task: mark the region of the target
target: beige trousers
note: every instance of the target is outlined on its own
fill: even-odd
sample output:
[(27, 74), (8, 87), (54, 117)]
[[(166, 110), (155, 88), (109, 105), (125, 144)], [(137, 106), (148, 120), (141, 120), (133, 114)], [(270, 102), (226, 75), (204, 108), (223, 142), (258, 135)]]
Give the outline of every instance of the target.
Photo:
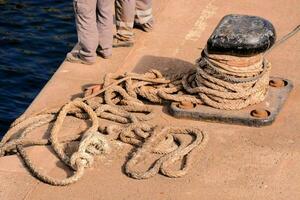
[(112, 34), (113, 26), (113, 0), (73, 0), (74, 5), (76, 24), (78, 39), (78, 43), (80, 47), (79, 53), (81, 58), (85, 60), (93, 63), (96, 59), (97, 54), (96, 53), (97, 47), (100, 46), (100, 52), (104, 55), (111, 55), (112, 51), (112, 46), (113, 32)]
[(133, 31), (132, 31), (134, 24), (140, 24), (153, 23), (152, 8), (152, 0), (115, 0), (116, 20), (117, 33), (117, 37), (122, 40), (132, 40), (133, 38)]

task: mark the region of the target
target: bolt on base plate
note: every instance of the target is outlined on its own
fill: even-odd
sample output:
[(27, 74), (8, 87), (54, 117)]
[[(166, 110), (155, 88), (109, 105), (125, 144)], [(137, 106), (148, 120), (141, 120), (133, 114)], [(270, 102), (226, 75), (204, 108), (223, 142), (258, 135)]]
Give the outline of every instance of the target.
[(179, 103), (172, 103), (169, 107), (169, 111), (172, 116), (179, 118), (185, 118), (215, 122), (219, 122), (223, 123), (234, 124), (257, 127), (263, 126), (270, 125), (274, 122), (282, 107), (293, 87), (292, 81), (286, 79), (274, 77), (270, 77), (270, 85), (268, 93), (266, 99), (262, 102), (258, 104), (250, 106), (246, 108), (239, 110), (222, 110), (214, 108), (204, 105), (196, 105), (192, 108), (185, 108), (179, 105)]

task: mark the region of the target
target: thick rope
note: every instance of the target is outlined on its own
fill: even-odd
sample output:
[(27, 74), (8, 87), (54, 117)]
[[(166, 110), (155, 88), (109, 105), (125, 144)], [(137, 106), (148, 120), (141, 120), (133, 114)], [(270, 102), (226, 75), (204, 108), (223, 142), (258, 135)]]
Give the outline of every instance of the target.
[[(86, 104), (80, 101), (72, 101), (64, 106), (59, 113), (51, 130), (49, 139), (43, 139), (37, 140), (25, 138), (26, 134), (44, 124), (53, 120), (53, 117), (47, 116), (46, 121), (43, 114), (40, 119), (35, 116), (21, 121), (15, 126), (17, 126), (24, 123), (28, 124), (28, 121), (33, 123), (24, 130), (19, 139), (14, 139), (10, 141), (7, 136), (1, 144), (0, 152), (2, 157), (7, 152), (11, 151), (16, 149), (26, 165), (33, 175), (42, 181), (52, 185), (61, 186), (68, 185), (77, 181), (81, 178), (84, 173), (84, 169), (91, 166), (95, 157), (93, 156), (105, 153), (109, 150), (108, 143), (102, 134), (98, 133), (98, 119), (96, 113)], [(75, 173), (71, 177), (60, 180), (46, 175), (37, 168), (32, 162), (25, 151), (24, 146), (41, 145), (45, 145), (48, 144), (52, 144), (53, 149), (61, 160), (74, 169)], [(66, 116), (68, 111), (73, 109), (76, 107), (82, 109), (90, 116), (93, 124), (84, 134), (80, 143), (79, 150), (69, 158), (64, 152), (63, 145), (66, 141), (76, 141), (80, 136), (70, 136), (60, 142), (58, 139), (57, 134)]]
[[(144, 143), (151, 144), (151, 137), (154, 133), (161, 135), (158, 145), (153, 145), (153, 149), (145, 150), (151, 153), (170, 157), (176, 157), (177, 153), (172, 152), (181, 152), (184, 157), (191, 152), (182, 147), (182, 142), (173, 135), (163, 131), (159, 134), (158, 129), (142, 122), (152, 119), (154, 115), (153, 109), (149, 106), (143, 103), (138, 97), (142, 97), (152, 102), (162, 102), (167, 100), (180, 101), (189, 99), (196, 104), (198, 101), (194, 96), (184, 96), (181, 91), (182, 89), (181, 80), (182, 76), (177, 76), (166, 78), (158, 70), (152, 70), (142, 75), (130, 73), (121, 76), (116, 76), (110, 73), (106, 77), (101, 90), (86, 97), (69, 102), (60, 109), (56, 109), (46, 110), (29, 116), (23, 115), (12, 124), (11, 128), (3, 139), (0, 144), (0, 155), (3, 156), (7, 153), (17, 151), (32, 174), (43, 182), (53, 185), (62, 186), (77, 182), (82, 176), (86, 168), (91, 166), (94, 160), (94, 156), (103, 154), (109, 152), (109, 141), (117, 139), (140, 148), (144, 149)], [(57, 179), (45, 174), (35, 166), (25, 151), (24, 147), (35, 145), (50, 145), (51, 145), (59, 159), (74, 170), (74, 174), (67, 178), (61, 179)], [(68, 115), (72, 115), (80, 119), (88, 120), (92, 120), (92, 126), (84, 133), (80, 142), (78, 150), (69, 157), (64, 151), (64, 143), (78, 140), (78, 136), (64, 140), (59, 140), (58, 135), (65, 119)], [(50, 123), (54, 123), (50, 129), (50, 139), (45, 139), (37, 140), (29, 138), (28, 134), (40, 126)], [(98, 118), (109, 120), (125, 125), (112, 125), (106, 126), (102, 131), (99, 125)], [(177, 177), (165, 167), (161, 167), (161, 173), (167, 176)], [(135, 172), (130, 170), (131, 164), (130, 160), (127, 164), (127, 173), (134, 177)], [(198, 136), (190, 135), (197, 139), (191, 145), (192, 149), (198, 145), (197, 140)], [(183, 164), (186, 166), (180, 171), (187, 171), (189, 164)], [(97, 131), (99, 130), (107, 134), (103, 134)], [(164, 163), (168, 163), (168, 159)], [(136, 162), (133, 156), (133, 161)]]
[[(154, 117), (153, 109), (141, 100), (145, 99), (153, 103), (162, 103), (166, 101), (196, 104), (204, 104), (219, 109), (231, 110), (240, 109), (263, 101), (267, 93), (271, 64), (263, 58), (268, 53), (275, 47), (294, 35), (300, 30), (298, 25), (294, 30), (282, 38), (268, 51), (263, 54), (250, 57), (238, 57), (226, 55), (219, 55), (209, 54), (205, 48), (197, 62), (197, 68), (186, 74), (177, 74), (170, 76), (165, 76), (155, 69), (144, 74), (128, 73), (121, 75), (107, 74), (100, 90), (91, 90), (86, 93), (85, 97), (69, 102), (62, 107), (48, 109), (29, 115), (22, 115), (15, 121), (0, 143), (0, 157), (13, 152), (18, 152), (26, 165), (35, 177), (44, 182), (53, 185), (62, 186), (74, 183), (82, 177), (86, 168), (91, 166), (95, 156), (110, 152), (110, 141), (118, 139), (125, 143), (136, 146), (136, 151), (127, 162), (125, 166), (125, 172), (130, 176), (137, 179), (150, 178), (159, 172), (168, 177), (180, 177), (186, 174), (192, 163), (191, 159), (196, 148), (202, 150), (207, 142), (208, 138), (201, 130), (191, 128), (157, 127), (144, 123)], [(36, 167), (26, 153), (24, 147), (35, 145), (51, 145), (59, 159), (75, 171), (72, 176), (60, 180), (44, 174)], [(72, 115), (80, 119), (92, 121), (92, 126), (81, 135), (74, 135), (59, 139), (58, 134), (67, 115)], [(46, 124), (54, 124), (50, 129), (50, 139), (31, 139), (29, 135), (32, 131)], [(134, 167), (146, 159), (149, 154), (161, 155), (148, 170), (141, 172)], [(81, 138), (78, 150), (69, 157), (64, 151), (64, 143), (76, 141)], [(99, 125), (98, 118), (108, 120), (120, 124), (107, 126)], [(180, 159), (183, 166), (178, 171), (171, 170), (168, 166), (172, 165)], [(177, 135), (192, 135), (193, 141), (188, 144)]]
[[(109, 141), (118, 139), (125, 143), (134, 145), (137, 149), (125, 166), (125, 172), (133, 178), (142, 179), (151, 177), (159, 172), (170, 177), (179, 177), (186, 174), (191, 165), (192, 153), (196, 147), (201, 150), (207, 141), (207, 136), (202, 132), (196, 129), (167, 127), (159, 128), (145, 123), (154, 117), (153, 109), (141, 100), (145, 99), (153, 103), (162, 103), (166, 101), (177, 102), (189, 102), (193, 104), (199, 104), (204, 103), (211, 106), (224, 109), (237, 109), (252, 103), (261, 101), (265, 93), (259, 93), (263, 88), (269, 70), (268, 65), (264, 65), (258, 57), (246, 60), (251, 64), (247, 70), (229, 65), (233, 63), (244, 64), (240, 60), (231, 58), (227, 60), (214, 55), (210, 55), (204, 52), (198, 68), (187, 75), (163, 76), (158, 70), (152, 70), (144, 74), (127, 73), (122, 75), (107, 74), (104, 79), (103, 88), (98, 91), (91, 92), (83, 98), (69, 102), (60, 109), (51, 109), (29, 116), (22, 116), (16, 120), (0, 144), (0, 156), (17, 150), (27, 166), (34, 176), (47, 183), (54, 185), (66, 185), (76, 182), (84, 174), (85, 168), (91, 167), (95, 156), (109, 152)], [(44, 174), (34, 165), (24, 150), (24, 146), (50, 144), (59, 159), (74, 170), (74, 174), (70, 177), (59, 180)], [(80, 119), (92, 121), (92, 125), (83, 135), (77, 151), (69, 157), (65, 152), (64, 143), (58, 139), (59, 132), (67, 115), (72, 115)], [(27, 135), (33, 130), (47, 123), (54, 123), (50, 130), (50, 138), (45, 140), (30, 140)], [(161, 155), (146, 172), (138, 172), (134, 167), (141, 161), (151, 154)], [(109, 120), (121, 125), (110, 125), (103, 128), (99, 124), (98, 118)], [(178, 160), (182, 161), (182, 169), (175, 171), (168, 167)], [(190, 135), (193, 139), (192, 143), (187, 144), (181, 139), (180, 134)], [(258, 99), (249, 103), (249, 97)], [(240, 106), (233, 107), (240, 100)], [(70, 142), (79, 139), (77, 137), (68, 141)], [(262, 95), (253, 97), (253, 93)], [(236, 75), (240, 73), (244, 75), (241, 77)]]
[[(29, 116), (22, 116), (16, 120), (0, 144), (0, 156), (17, 150), (27, 166), (34, 176), (47, 183), (54, 185), (66, 185), (76, 182), (84, 174), (84, 170), (92, 165), (95, 156), (109, 152), (109, 141), (118, 139), (125, 143), (134, 145), (137, 149), (125, 166), (125, 172), (133, 178), (142, 179), (151, 177), (159, 172), (170, 177), (179, 177), (186, 174), (191, 165), (192, 152), (195, 148), (202, 149), (207, 141), (207, 136), (202, 132), (196, 129), (166, 127), (160, 128), (144, 123), (154, 117), (153, 109), (142, 101), (141, 97), (153, 103), (162, 103), (166, 101), (177, 102), (189, 102), (193, 104), (199, 104), (204, 103), (213, 107), (224, 109), (239, 109), (252, 103), (261, 101), (264, 97), (266, 88), (263, 87), (268, 77), (269, 66), (262, 62), (259, 56), (247, 59), (247, 63), (251, 65), (246, 69), (236, 67), (245, 63), (237, 58), (220, 57), (208, 54), (204, 51), (197, 69), (185, 75), (178, 74), (173, 76), (166, 77), (156, 70), (152, 70), (144, 74), (129, 73), (122, 75), (107, 74), (104, 79), (103, 88), (96, 92), (91, 92), (86, 97), (69, 102), (60, 109), (51, 109)], [(59, 180), (44, 174), (34, 165), (24, 150), (25, 145), (51, 145), (59, 159), (74, 170), (74, 174), (70, 177)], [(59, 132), (67, 115), (72, 115), (80, 119), (92, 121), (92, 125), (83, 135), (77, 151), (69, 157), (65, 152), (64, 142), (58, 139)], [(36, 128), (49, 123), (54, 123), (50, 130), (50, 138), (45, 140), (30, 140), (27, 135)], [(141, 161), (151, 154), (161, 155), (146, 172), (138, 172), (134, 167)], [(111, 125), (101, 128), (98, 118), (109, 120), (121, 125)], [(169, 166), (178, 160), (182, 161), (182, 167), (179, 171), (170, 170)], [(190, 144), (186, 144), (181, 138), (176, 136), (180, 134), (189, 135), (194, 138)], [(236, 66), (232, 67), (233, 62)]]
[[(173, 178), (184, 176), (192, 163), (191, 158), (192, 154), (191, 153), (196, 147), (203, 148), (207, 142), (207, 137), (204, 133), (199, 130), (195, 129), (183, 128), (177, 128), (167, 127), (165, 128), (156, 128), (151, 136), (143, 143), (142, 148), (138, 148), (137, 150), (128, 161), (125, 166), (125, 172), (132, 177), (138, 179), (144, 179), (152, 177), (160, 171), (163, 174), (169, 177), (175, 177)], [(189, 145), (184, 145), (184, 141), (177, 137), (179, 143), (179, 147), (172, 151), (164, 154), (163, 156), (156, 160), (154, 164), (145, 172), (140, 172), (134, 169), (134, 166), (140, 162), (146, 159), (148, 154), (152, 152), (151, 150), (160, 144), (162, 140), (168, 136), (176, 137), (176, 134), (188, 134), (194, 137), (194, 139)], [(186, 159), (186, 161), (182, 161), (183, 163), (182, 168), (177, 171), (169, 170), (169, 165), (173, 165), (175, 161)]]
[[(194, 104), (205, 103), (211, 106), (220, 108), (219, 104), (223, 105), (222, 109), (226, 108), (235, 109), (236, 101), (242, 101), (240, 108), (250, 103), (245, 99), (254, 93), (262, 95), (257, 102), (263, 99), (263, 94), (258, 91), (264, 88), (256, 83), (268, 74), (267, 66), (255, 61), (247, 70), (229, 66), (228, 63), (233, 63), (237, 61), (224, 62), (224, 58), (219, 62), (218, 57), (209, 55), (204, 52), (206, 56), (201, 59), (198, 69), (187, 76), (178, 75), (166, 78), (158, 70), (153, 70), (142, 75), (132, 73), (128, 73), (118, 77), (109, 73), (106, 77), (101, 90), (86, 97), (69, 102), (58, 111), (54, 110), (41, 112), (30, 117), (24, 116), (16, 120), (7, 134), (0, 143), (1, 155), (12, 151), (17, 150), (32, 173), (41, 180), (52, 185), (66, 185), (76, 182), (83, 175), (85, 168), (92, 166), (94, 156), (109, 152), (109, 140), (114, 139), (119, 139), (123, 142), (136, 146), (137, 150), (126, 164), (125, 170), (128, 175), (138, 179), (149, 178), (159, 172), (170, 177), (179, 177), (184, 175), (190, 167), (192, 150), (196, 147), (200, 148), (207, 140), (203, 132), (195, 129), (186, 129), (166, 127), (162, 128), (156, 128), (142, 122), (150, 120), (154, 116), (152, 108), (137, 98), (141, 97), (155, 103), (162, 103), (166, 101), (189, 102)], [(60, 180), (51, 177), (44, 174), (35, 167), (24, 150), (24, 146), (35, 145), (45, 145), (50, 144), (60, 160), (73, 169), (74, 173), (71, 177)], [(83, 135), (78, 150), (70, 157), (65, 153), (63, 142), (59, 141), (58, 135), (65, 119), (68, 114), (84, 120), (92, 120), (92, 125)], [(49, 140), (31, 140), (27, 138), (28, 133), (41, 126), (53, 122)], [(147, 172), (138, 172), (133, 168), (141, 159), (145, 159), (148, 154), (157, 154), (162, 155)], [(106, 127), (107, 136), (98, 132), (99, 126), (98, 118), (109, 120), (125, 125), (112, 125)], [(182, 169), (175, 171), (169, 170), (168, 166), (178, 160), (183, 161)], [(194, 137), (194, 141), (187, 145), (176, 134), (187, 134)], [(218, 73), (223, 73), (222, 76), (213, 76)], [(240, 72), (244, 77), (236, 77)], [(240, 81), (246, 77), (246, 82)], [(189, 95), (195, 93), (200, 96)], [(258, 87), (252, 87), (254, 83)], [(247, 86), (250, 90), (244, 90)], [(231, 100), (235, 103), (230, 104)]]
[[(209, 55), (205, 48), (202, 54), (202, 56), (198, 61), (198, 66), (195, 73), (193, 72), (185, 76), (182, 80), (182, 85), (187, 92), (191, 94), (197, 94), (203, 103), (212, 107), (225, 110), (235, 110), (242, 109), (250, 105), (256, 104), (264, 100), (267, 94), (269, 81), (269, 75), (271, 67), (268, 61), (267, 61), (260, 55), (256, 56), (253, 58), (242, 58), (233, 56), (217, 55)], [(246, 67), (242, 66), (246, 63)]]

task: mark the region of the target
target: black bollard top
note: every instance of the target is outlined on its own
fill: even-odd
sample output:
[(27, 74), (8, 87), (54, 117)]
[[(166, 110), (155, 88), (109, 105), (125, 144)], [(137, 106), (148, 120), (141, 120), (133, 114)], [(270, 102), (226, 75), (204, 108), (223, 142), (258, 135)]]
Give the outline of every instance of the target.
[(271, 47), (274, 43), (276, 39), (276, 35), (275, 30), (272, 24), (267, 20), (260, 17), (255, 16), (241, 15), (235, 15), (231, 14), (224, 17), (220, 22), (208, 40), (207, 45), (208, 53), (225, 54), (240, 56), (249, 56), (264, 52)]

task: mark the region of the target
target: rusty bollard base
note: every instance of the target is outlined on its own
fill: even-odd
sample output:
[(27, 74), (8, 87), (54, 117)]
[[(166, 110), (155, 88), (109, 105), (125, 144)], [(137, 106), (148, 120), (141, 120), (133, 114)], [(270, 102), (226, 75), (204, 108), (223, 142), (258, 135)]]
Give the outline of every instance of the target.
[[(169, 107), (169, 113), (173, 116), (179, 118), (184, 118), (214, 122), (241, 125), (256, 127), (271, 125), (275, 120), (280, 111), (288, 97), (293, 87), (292, 81), (286, 79), (275, 77), (270, 77), (270, 84), (268, 94), (265, 100), (258, 104), (250, 106), (244, 109), (231, 111), (225, 110), (216, 109), (209, 106), (203, 105), (196, 105), (192, 108), (183, 108), (177, 103), (172, 103)], [(282, 84), (273, 84), (276, 83), (284, 83)]]

